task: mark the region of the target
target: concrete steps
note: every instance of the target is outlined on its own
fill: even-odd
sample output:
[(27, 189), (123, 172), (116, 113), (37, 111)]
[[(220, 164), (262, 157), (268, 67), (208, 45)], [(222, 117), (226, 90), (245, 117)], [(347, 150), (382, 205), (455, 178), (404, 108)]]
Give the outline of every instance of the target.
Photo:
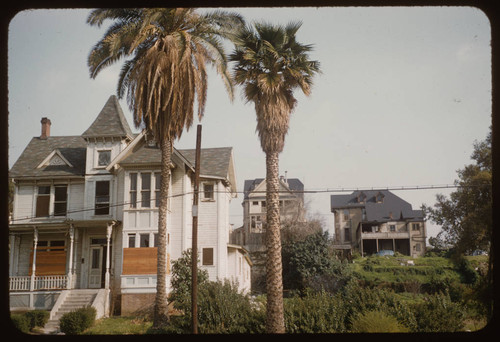
[(46, 334), (57, 334), (59, 331), (59, 320), (64, 314), (72, 311), (77, 309), (92, 305), (93, 302), (99, 290), (87, 289), (75, 290), (70, 291), (67, 295), (63, 302), (58, 308), (52, 308), (56, 310), (56, 311), (52, 317), (47, 323), (43, 329)]

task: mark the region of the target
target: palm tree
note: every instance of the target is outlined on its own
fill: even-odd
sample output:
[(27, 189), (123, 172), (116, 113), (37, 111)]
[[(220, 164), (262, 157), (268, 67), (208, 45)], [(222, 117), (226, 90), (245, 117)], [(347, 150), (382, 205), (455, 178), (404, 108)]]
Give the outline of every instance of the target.
[(227, 65), (227, 59), (222, 43), (223, 39), (230, 37), (231, 31), (243, 24), (243, 18), (238, 14), (222, 11), (199, 14), (192, 8), (134, 8), (130, 9), (97, 9), (92, 11), (86, 21), (91, 25), (101, 26), (104, 21), (108, 19), (113, 21), (101, 40), (94, 46), (89, 55), (88, 62), (91, 77), (95, 78), (101, 70), (125, 57), (132, 57), (124, 62), (119, 77), (117, 92), (120, 99), (127, 93), (127, 101), (133, 114), (135, 127), (144, 125), (145, 129), (155, 137), (161, 151), (161, 180), (158, 228), (157, 288), (154, 315), (154, 327), (160, 327), (168, 322), (166, 281), (167, 259), (167, 206), (171, 159), (174, 140), (180, 138), (184, 129), (189, 129), (192, 125), (196, 100), (198, 117), (200, 121), (204, 113), (207, 90), (207, 80), (206, 65), (213, 65), (221, 77), (231, 98), (233, 97), (232, 80)]
[(281, 253), (279, 196), (279, 153), (283, 150), (285, 138), (289, 127), (290, 116), (297, 102), (292, 92), (299, 87), (306, 96), (310, 95), (313, 75), (319, 72), (319, 62), (308, 60), (308, 53), (313, 48), (309, 45), (300, 44), (296, 39), (296, 34), (301, 25), (301, 22), (292, 22), (284, 26), (255, 22), (254, 27), (246, 26), (240, 30), (235, 39), (235, 50), (230, 56), (230, 61), (236, 62), (234, 68), (234, 79), (237, 85), (243, 85), (245, 101), (254, 103), (257, 119), (257, 127), (262, 149), (266, 155), (266, 196), (267, 212), (266, 247), (267, 251), (266, 265), (267, 314), (266, 331), (270, 333), (284, 333), (282, 268)]

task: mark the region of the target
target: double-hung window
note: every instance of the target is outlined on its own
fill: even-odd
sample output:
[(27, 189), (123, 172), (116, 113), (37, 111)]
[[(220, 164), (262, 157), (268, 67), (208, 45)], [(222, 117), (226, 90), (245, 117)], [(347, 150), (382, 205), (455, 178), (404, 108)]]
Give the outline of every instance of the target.
[(110, 181), (96, 181), (95, 202), (95, 208), (94, 215), (109, 215), (110, 195)]
[(67, 212), (67, 185), (66, 184), (62, 185), (56, 185), (52, 186), (48, 185), (37, 186), (37, 193), (35, 215), (37, 217), (47, 217), (51, 215), (56, 216), (66, 216)]
[(38, 186), (38, 191), (36, 205), (36, 217), (44, 217), (49, 216), (50, 196), (50, 191), (51, 187), (50, 185), (48, 186)]
[(203, 200), (212, 201), (214, 200), (214, 184), (212, 183), (203, 183)]
[(145, 208), (149, 208), (151, 205), (151, 173), (141, 173), (141, 207)]
[(67, 210), (67, 185), (55, 185), (54, 196), (54, 216), (66, 216)]
[(136, 208), (137, 206), (137, 173), (130, 173), (130, 197), (129, 202), (130, 208)]
[(161, 178), (161, 174), (159, 173), (154, 173), (155, 181), (155, 206), (158, 207), (160, 206), (160, 194)]

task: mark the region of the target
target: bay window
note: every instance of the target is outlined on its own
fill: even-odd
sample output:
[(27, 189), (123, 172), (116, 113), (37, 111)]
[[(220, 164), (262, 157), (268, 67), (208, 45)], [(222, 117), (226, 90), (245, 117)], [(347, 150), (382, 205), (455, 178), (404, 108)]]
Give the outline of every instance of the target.
[[(145, 172), (134, 172), (129, 174), (129, 208), (151, 208), (152, 206), (155, 208), (159, 207), (160, 199), (161, 173)], [(138, 192), (140, 192), (140, 200), (138, 200)]]

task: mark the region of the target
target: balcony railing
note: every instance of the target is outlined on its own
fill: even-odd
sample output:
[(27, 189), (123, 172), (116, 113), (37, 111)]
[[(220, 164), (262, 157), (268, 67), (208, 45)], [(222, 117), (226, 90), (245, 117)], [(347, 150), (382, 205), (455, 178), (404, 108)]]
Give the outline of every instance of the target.
[(364, 239), (400, 239), (409, 238), (409, 232), (362, 232), (361, 234), (361, 238)]
[(68, 288), (68, 275), (49, 275), (47, 276), (37, 276), (33, 277), (29, 276), (17, 276), (9, 277), (9, 291), (26, 291), (43, 290), (60, 289), (64, 289)]

